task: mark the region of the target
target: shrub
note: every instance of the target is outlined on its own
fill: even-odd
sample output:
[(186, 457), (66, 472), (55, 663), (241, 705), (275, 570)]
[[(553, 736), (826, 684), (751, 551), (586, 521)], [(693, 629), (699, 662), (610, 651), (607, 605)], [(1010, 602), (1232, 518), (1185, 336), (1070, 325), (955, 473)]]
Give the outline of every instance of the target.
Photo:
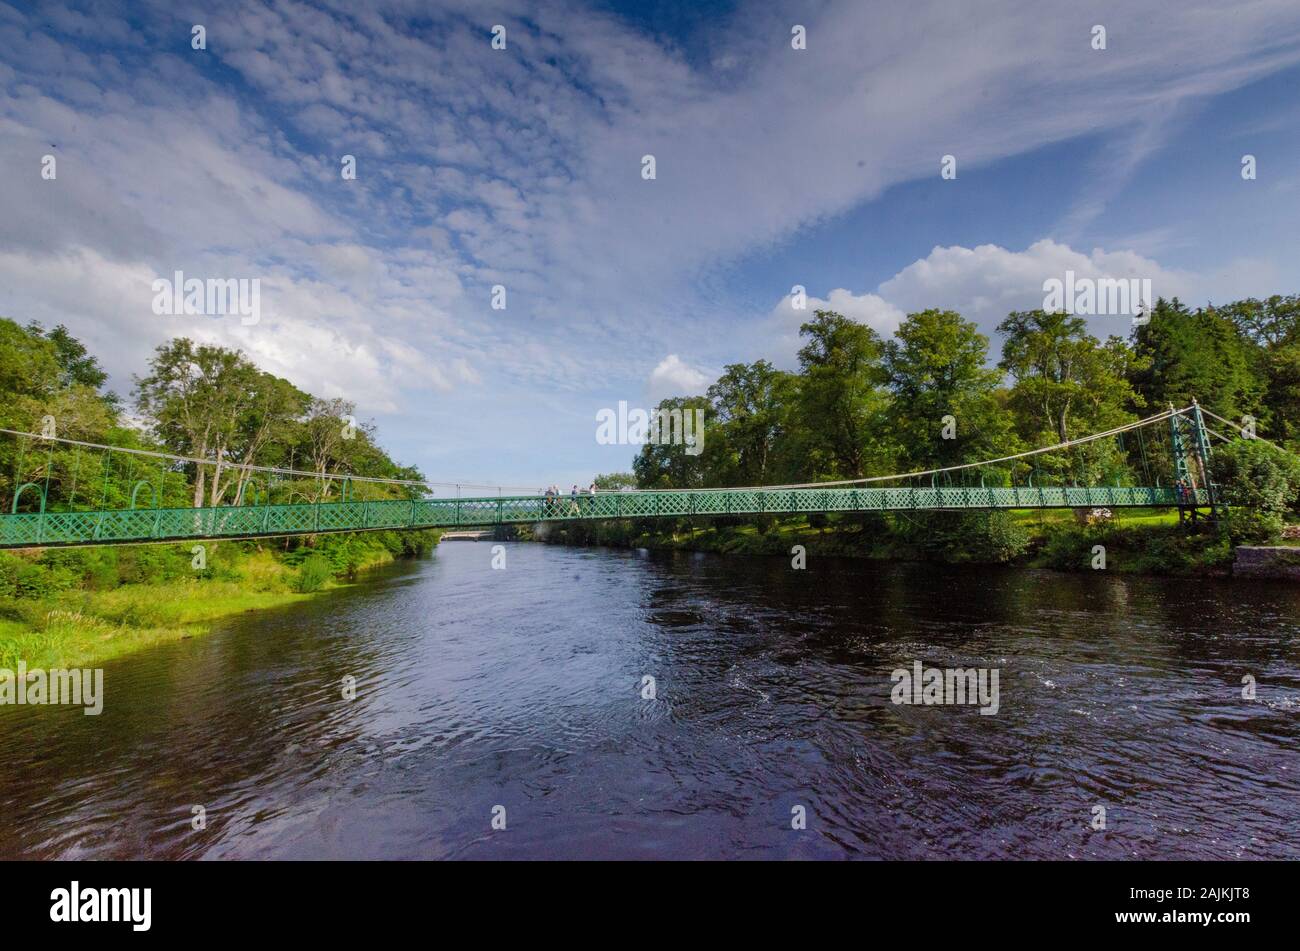
[(1226, 503), (1231, 506), (1247, 508), (1265, 515), (1281, 516), (1289, 507), (1294, 507), (1300, 494), (1300, 459), (1257, 440), (1241, 440), (1229, 444), (1217, 450), (1211, 460), (1211, 471)]
[(299, 592), (308, 593), (320, 590), (333, 577), (333, 570), (329, 558), (318, 552), (313, 552), (301, 562), (296, 587)]
[(993, 511), (986, 513), (969, 513), (964, 521), (964, 532), (973, 555), (977, 560), (989, 562), (1009, 562), (1024, 552), (1029, 544), (1028, 531), (1007, 512)]
[(1271, 542), (1278, 539), (1284, 527), (1284, 521), (1280, 514), (1257, 509), (1238, 509), (1231, 512), (1228, 521), (1229, 530), (1232, 541), (1237, 544), (1258, 544)]

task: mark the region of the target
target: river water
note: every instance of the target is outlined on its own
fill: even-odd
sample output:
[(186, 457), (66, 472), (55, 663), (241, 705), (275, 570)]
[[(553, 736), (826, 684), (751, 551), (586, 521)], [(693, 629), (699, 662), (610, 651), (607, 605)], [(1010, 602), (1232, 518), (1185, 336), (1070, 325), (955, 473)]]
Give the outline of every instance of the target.
[[(1300, 588), (1284, 583), (1166, 579), (815, 559), (799, 572), (784, 560), (507, 544), (505, 570), (492, 569), (491, 542), (457, 542), (303, 605), (239, 617), (209, 636), (167, 645), (105, 667), (105, 711), (93, 718), (74, 708), (0, 707), (0, 857), (405, 858), (659, 857), (1300, 858)], [(891, 670), (924, 665), (999, 670), (999, 711), (983, 716), (976, 706), (893, 704)], [(1256, 679), (1256, 699), (1242, 699), (1244, 675)], [(344, 699), (344, 678), (355, 677), (356, 699)], [(205, 829), (193, 829), (196, 805), (204, 809)]]

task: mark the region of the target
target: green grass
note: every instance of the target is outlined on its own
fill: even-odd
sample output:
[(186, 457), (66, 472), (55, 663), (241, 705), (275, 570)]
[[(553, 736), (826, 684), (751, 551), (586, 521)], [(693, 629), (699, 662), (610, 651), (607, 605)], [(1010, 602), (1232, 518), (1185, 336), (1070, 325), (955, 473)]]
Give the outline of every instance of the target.
[(20, 620), (0, 619), (0, 667), (15, 668), (20, 659), (33, 668), (90, 666), (155, 645), (206, 633), (216, 621), (243, 612), (279, 606), (311, 597), (290, 592), (249, 591), (236, 582), (192, 582), (180, 585), (134, 585), (111, 592), (81, 592), (52, 601), (31, 602), (22, 606)]
[[(1111, 508), (1112, 516), (1111, 522), (1122, 526), (1139, 525), (1151, 526), (1160, 525), (1178, 525), (1178, 510), (1162, 508)], [(1072, 509), (1050, 509), (1040, 510), (1027, 509), (1010, 511), (1012, 520), (1024, 525), (1031, 530), (1040, 523), (1045, 526), (1078, 523)]]
[[(71, 589), (41, 598), (7, 600), (0, 608), (0, 667), (14, 669), (21, 659), (30, 668), (91, 666), (159, 644), (204, 634), (222, 620), (238, 614), (296, 603), (313, 597), (302, 589), (302, 571), (263, 550), (240, 560), (236, 579), (190, 579), (125, 584), (105, 590)], [(385, 551), (366, 552), (356, 567), (361, 569), (391, 562), (394, 556)], [(341, 586), (329, 577), (312, 577), (308, 591), (316, 592)]]

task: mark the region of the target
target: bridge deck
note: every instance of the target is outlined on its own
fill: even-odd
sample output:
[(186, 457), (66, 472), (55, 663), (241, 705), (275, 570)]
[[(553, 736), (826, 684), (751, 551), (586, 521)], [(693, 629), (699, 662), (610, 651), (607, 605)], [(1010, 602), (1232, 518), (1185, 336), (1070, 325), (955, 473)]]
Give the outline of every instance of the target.
[[(0, 549), (271, 536), (387, 529), (475, 527), (534, 522), (731, 514), (1059, 508), (1090, 507), (1174, 507), (1180, 503), (1173, 487), (911, 488), (839, 488), (819, 489), (715, 489), (663, 492), (613, 492), (548, 500), (535, 496), (399, 500), (229, 507), (0, 514)], [(1186, 499), (1183, 504), (1208, 504), (1208, 498)]]

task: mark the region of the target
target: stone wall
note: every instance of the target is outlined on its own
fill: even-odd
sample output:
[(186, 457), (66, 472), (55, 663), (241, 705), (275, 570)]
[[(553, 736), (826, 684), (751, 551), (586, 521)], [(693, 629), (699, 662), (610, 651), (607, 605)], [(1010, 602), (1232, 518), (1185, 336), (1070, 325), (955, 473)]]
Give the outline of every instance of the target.
[(1234, 552), (1233, 575), (1243, 577), (1290, 579), (1300, 581), (1300, 547), (1237, 546)]

